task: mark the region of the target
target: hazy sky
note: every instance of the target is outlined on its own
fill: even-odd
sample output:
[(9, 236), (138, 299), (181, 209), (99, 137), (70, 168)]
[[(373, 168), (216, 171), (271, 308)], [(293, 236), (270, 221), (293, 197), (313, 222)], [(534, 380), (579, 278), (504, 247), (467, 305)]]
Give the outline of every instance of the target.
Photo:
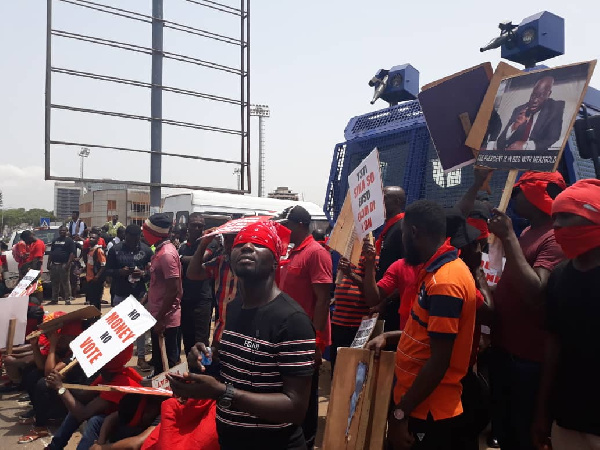
[[(387, 106), (382, 100), (371, 107), (372, 89), (366, 84), (378, 69), (409, 62), (420, 71), (420, 85), (489, 60), (495, 65), (501, 57), (498, 49), (481, 55), (479, 48), (499, 33), (498, 22), (509, 19), (518, 24), (523, 18), (545, 9), (566, 18), (566, 54), (547, 63), (557, 65), (598, 58), (600, 51), (596, 33), (600, 2), (531, 1), (509, 0), (494, 4), (475, 0), (405, 2), (386, 0), (375, 2), (348, 0), (253, 0), (251, 12), (251, 102), (270, 105), (271, 116), (266, 123), (266, 191), (282, 185), (304, 194), (305, 200), (323, 204), (334, 145), (343, 141), (343, 131), (350, 117)], [(3, 24), (0, 30), (3, 69), (0, 73), (0, 149), (0, 189), (4, 190), (4, 207), (53, 207), (52, 183), (44, 180), (44, 90), (46, 10), (44, 0), (3, 1)], [(53, 103), (145, 115), (150, 115), (150, 90), (54, 74)], [(149, 149), (149, 123), (57, 111), (53, 112), (52, 139)], [(53, 65), (60, 67), (150, 81), (150, 56), (59, 38), (54, 38)], [(150, 25), (95, 12), (54, 0), (54, 25), (57, 29), (150, 46)], [(239, 128), (239, 111), (236, 107), (165, 93), (163, 114), (165, 118), (229, 128)], [(230, 159), (240, 156), (237, 138), (164, 125), (163, 150)], [(238, 96), (238, 78), (228, 74), (165, 59), (163, 84), (227, 96)], [(98, 178), (149, 180), (149, 156), (94, 150), (86, 162), (86, 175)], [(172, 158), (163, 159), (163, 181), (227, 187), (237, 186), (232, 167)], [(165, 19), (228, 35), (240, 36), (237, 17), (219, 14), (183, 0), (164, 0)], [(165, 50), (234, 66), (239, 65), (237, 48), (172, 30), (165, 30)], [(52, 153), (52, 173), (65, 176), (79, 176), (78, 149), (56, 147)], [(108, 4), (151, 14), (151, 0), (98, 0)], [(252, 118), (253, 194), (257, 191), (258, 120)], [(590, 85), (600, 88), (600, 75), (598, 69)], [(220, 0), (235, 7), (238, 1)]]

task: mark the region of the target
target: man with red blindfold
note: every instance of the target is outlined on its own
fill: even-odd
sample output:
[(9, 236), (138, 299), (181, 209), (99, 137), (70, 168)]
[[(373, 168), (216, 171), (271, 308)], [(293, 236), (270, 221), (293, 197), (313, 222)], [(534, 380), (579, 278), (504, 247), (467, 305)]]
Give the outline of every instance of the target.
[(535, 423), (534, 434), (538, 448), (548, 444), (548, 438), (551, 434), (551, 447), (556, 450), (572, 449), (589, 450), (600, 448), (600, 413), (598, 409), (600, 402), (600, 341), (597, 337), (600, 312), (600, 179), (579, 180), (555, 198), (552, 208), (556, 240), (569, 260), (563, 262), (556, 267), (549, 279), (546, 294), (547, 323), (550, 334), (546, 350), (546, 357), (539, 398), (537, 419)]
[(547, 336), (543, 311), (544, 295), (551, 272), (565, 257), (555, 238), (551, 216), (553, 199), (567, 187), (559, 172), (549, 173), (526, 172), (520, 178), (512, 191), (512, 206), (515, 213), (529, 222), (530, 226), (524, 230), (520, 237), (516, 237), (510, 217), (495, 209), (488, 228), (502, 243), (506, 259), (504, 272), (494, 292), (495, 322), (492, 331), (492, 344), (493, 352), (490, 371), (493, 402), (494, 426), (501, 448), (533, 449), (531, 431)]
[[(47, 386), (56, 391), (69, 412), (46, 449), (56, 450), (65, 448), (73, 434), (79, 427), (82, 422), (87, 421), (82, 437), (77, 449), (89, 449), (98, 438), (104, 420), (106, 416), (117, 410), (119, 402), (125, 394), (111, 391), (103, 392), (88, 391), (87, 401), (83, 401), (81, 395), (76, 399), (69, 390), (64, 387), (62, 377), (57, 370), (52, 370), (46, 377)], [(92, 386), (101, 385), (126, 386), (140, 386), (141, 376), (131, 367), (124, 367), (133, 355), (133, 344), (111, 360), (100, 370), (100, 374), (91, 384)]]
[[(286, 252), (286, 229), (278, 224), (267, 221), (250, 225), (238, 233), (231, 254), (231, 264), (240, 281), (240, 296), (229, 304), (225, 326), (218, 349), (218, 355), (221, 364), (220, 375), (223, 382), (207, 375), (184, 374), (184, 380), (169, 376), (173, 392), (179, 397), (217, 400), (217, 429), (221, 450), (264, 450), (307, 449), (301, 426), (306, 414), (314, 369), (315, 333), (310, 320), (300, 305), (278, 288), (275, 279), (280, 257)], [(209, 353), (204, 344), (198, 342), (188, 357), (190, 367), (205, 370), (199, 361)]]

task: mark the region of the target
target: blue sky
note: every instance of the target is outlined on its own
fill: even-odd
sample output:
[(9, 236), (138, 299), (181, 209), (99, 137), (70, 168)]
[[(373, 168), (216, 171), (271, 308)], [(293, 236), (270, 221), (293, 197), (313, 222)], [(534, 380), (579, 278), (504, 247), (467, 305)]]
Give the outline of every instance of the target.
[[(419, 70), (421, 85), (488, 60), (495, 65), (500, 59), (499, 49), (481, 54), (478, 49), (498, 33), (497, 24), (507, 18), (518, 24), (523, 18), (544, 9), (566, 18), (566, 54), (547, 63), (557, 65), (598, 58), (600, 50), (594, 30), (600, 11), (600, 2), (569, 2), (554, 0), (524, 2), (512, 0), (495, 3), (470, 0), (405, 2), (384, 0), (377, 2), (331, 0), (325, 1), (253, 0), (251, 13), (252, 103), (269, 104), (272, 113), (266, 124), (267, 149), (266, 184), (267, 191), (283, 185), (301, 193), (305, 199), (322, 205), (334, 144), (343, 141), (343, 130), (351, 117), (386, 106), (381, 100), (371, 107), (372, 89), (366, 84), (377, 70), (408, 62)], [(41, 0), (21, 0), (2, 4), (4, 20), (0, 32), (3, 62), (0, 74), (1, 172), (5, 206), (53, 207), (52, 183), (43, 181), (45, 29), (45, 2)], [(149, 116), (150, 98), (148, 90), (54, 75), (53, 102)], [(150, 56), (55, 38), (53, 61), (57, 66), (149, 81)], [(144, 122), (118, 120), (56, 111), (53, 117), (53, 138), (143, 148), (149, 147), (149, 125)], [(149, 46), (151, 26), (90, 11), (54, 0), (54, 28)], [(210, 133), (164, 126), (163, 150), (217, 157), (236, 158), (239, 147), (237, 141)], [(211, 102), (164, 94), (164, 117), (179, 120), (232, 128), (237, 126), (238, 109)], [(224, 95), (237, 95), (237, 80), (229, 75), (177, 62), (165, 61), (163, 84)], [(228, 187), (237, 186), (233, 168), (168, 158), (163, 161), (164, 181)], [(113, 177), (140, 180), (149, 178), (149, 158), (96, 150), (86, 162), (86, 175), (101, 178)], [(165, 0), (165, 19), (237, 37), (238, 24), (235, 18), (215, 13), (183, 0)], [(237, 66), (236, 48), (166, 29), (165, 50)], [(52, 173), (78, 177), (79, 163), (75, 149), (56, 149), (52, 155)], [(101, 0), (105, 3), (150, 14), (151, 0)], [(258, 121), (253, 119), (253, 189), (256, 193), (256, 174)], [(600, 74), (595, 73), (591, 85), (600, 88)], [(235, 6), (235, 1), (221, 0)]]

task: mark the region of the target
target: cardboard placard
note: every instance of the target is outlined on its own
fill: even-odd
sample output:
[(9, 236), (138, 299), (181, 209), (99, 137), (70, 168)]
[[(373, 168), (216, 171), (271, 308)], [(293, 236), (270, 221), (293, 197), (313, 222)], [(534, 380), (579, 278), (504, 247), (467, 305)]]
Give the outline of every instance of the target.
[(40, 272), (39, 270), (30, 269), (27, 273), (19, 282), (15, 288), (11, 291), (10, 296), (13, 297), (22, 297), (27, 296), (30, 292), (28, 288), (32, 286), (36, 281), (39, 276)]
[(111, 310), (84, 332), (71, 342), (70, 347), (75, 357), (88, 377), (94, 374), (113, 358), (134, 342), (136, 338), (151, 328), (156, 322), (155, 318), (132, 296), (130, 296)]
[(498, 169), (509, 169), (544, 171), (550, 172), (556, 170), (586, 92), (596, 61), (580, 63), (542, 70), (531, 71), (503, 79), (500, 83), (495, 96), (494, 105), (487, 127), (489, 137), (481, 146), (477, 159), (477, 165)]
[(468, 135), (465, 144), (473, 150), (476, 156), (477, 155), (488, 132), (488, 126), (494, 107), (494, 102), (499, 85), (504, 78), (522, 73), (522, 71), (504, 62), (500, 62), (497, 67), (491, 79), (485, 95), (475, 119), (472, 123), (471, 130)]
[(356, 233), (360, 242), (369, 233), (381, 226), (385, 223), (385, 207), (383, 199), (383, 185), (380, 170), (379, 155), (376, 147), (357, 167), (348, 177), (349, 189)]
[(359, 261), (362, 248), (362, 244), (359, 240), (355, 232), (355, 225), (350, 196), (350, 192), (348, 192), (339, 215), (333, 229), (328, 242), (329, 247), (348, 259), (354, 264), (357, 265)]
[(93, 386), (74, 384), (63, 383), (63, 387), (67, 389), (92, 391), (107, 392), (114, 391), (128, 394), (153, 395), (171, 397), (174, 393), (170, 390), (161, 388), (149, 387), (119, 386), (103, 385)]
[[(333, 449), (356, 450), (383, 450), (389, 404), (392, 392), (392, 385), (394, 372), (395, 352), (382, 352), (379, 359), (374, 359), (374, 352), (369, 350), (349, 348), (339, 348), (336, 366), (345, 369), (334, 371), (323, 444), (325, 450)], [(361, 382), (357, 378), (359, 366), (366, 367), (365, 379)]]
[(186, 361), (172, 367), (165, 372), (163, 372), (153, 377), (151, 381), (151, 386), (154, 388), (170, 389), (170, 385), (168, 380), (166, 376), (168, 372), (179, 375), (183, 375), (184, 373), (188, 372), (188, 365)]
[(64, 323), (80, 320), (85, 320), (101, 316), (101, 313), (95, 306), (89, 305), (56, 318), (43, 323), (39, 325), (37, 330), (29, 334), (25, 339), (28, 340), (47, 332), (56, 330), (61, 328)]
[(13, 347), (24, 343), (27, 323), (28, 297), (12, 297), (0, 298), (0, 347), (5, 347), (6, 343), (7, 345), (11, 324), (11, 319), (15, 319), (12, 343)]
[(472, 149), (465, 145), (466, 137), (465, 127), (467, 120), (471, 124), (475, 119), (489, 86), (492, 75), (492, 67), (490, 63), (485, 63), (449, 76), (425, 86), (418, 95), (418, 99), (441, 164), (445, 174), (476, 162)]
[(350, 347), (353, 348), (364, 348), (366, 344), (369, 340), (377, 324), (378, 320), (378, 315), (376, 314), (372, 317), (364, 317), (361, 322), (360, 326)]

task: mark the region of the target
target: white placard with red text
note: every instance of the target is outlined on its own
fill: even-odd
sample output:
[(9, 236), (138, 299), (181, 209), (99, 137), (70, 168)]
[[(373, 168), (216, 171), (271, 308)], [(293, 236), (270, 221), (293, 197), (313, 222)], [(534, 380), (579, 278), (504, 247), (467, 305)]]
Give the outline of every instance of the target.
[(182, 377), (184, 373), (188, 372), (188, 364), (185, 360), (184, 362), (170, 368), (169, 368), (168, 372), (163, 372), (159, 374), (152, 378), (151, 382), (153, 388), (170, 389), (170, 385), (168, 380), (166, 376), (167, 373), (181, 375)]
[(134, 343), (135, 339), (151, 328), (157, 322), (154, 318), (132, 295), (116, 306), (71, 342), (70, 347), (73, 353), (86, 375), (90, 377), (126, 348)]
[[(482, 267), (485, 274), (487, 282), (489, 286), (495, 286), (500, 279), (501, 275), (501, 271), (496, 270), (490, 267), (489, 255), (486, 253), (482, 253)], [(502, 267), (504, 267), (506, 260), (505, 258), (502, 258)]]
[(383, 188), (380, 171), (379, 157), (377, 148), (375, 148), (357, 167), (348, 177), (349, 189), (356, 231), (358, 236), (361, 240), (370, 232), (384, 224), (385, 220), (385, 207), (383, 199)]
[(27, 289), (34, 284), (41, 271), (37, 270), (30, 269), (27, 273), (19, 282), (15, 288), (11, 291), (10, 296), (13, 297), (23, 297), (33, 292)]

